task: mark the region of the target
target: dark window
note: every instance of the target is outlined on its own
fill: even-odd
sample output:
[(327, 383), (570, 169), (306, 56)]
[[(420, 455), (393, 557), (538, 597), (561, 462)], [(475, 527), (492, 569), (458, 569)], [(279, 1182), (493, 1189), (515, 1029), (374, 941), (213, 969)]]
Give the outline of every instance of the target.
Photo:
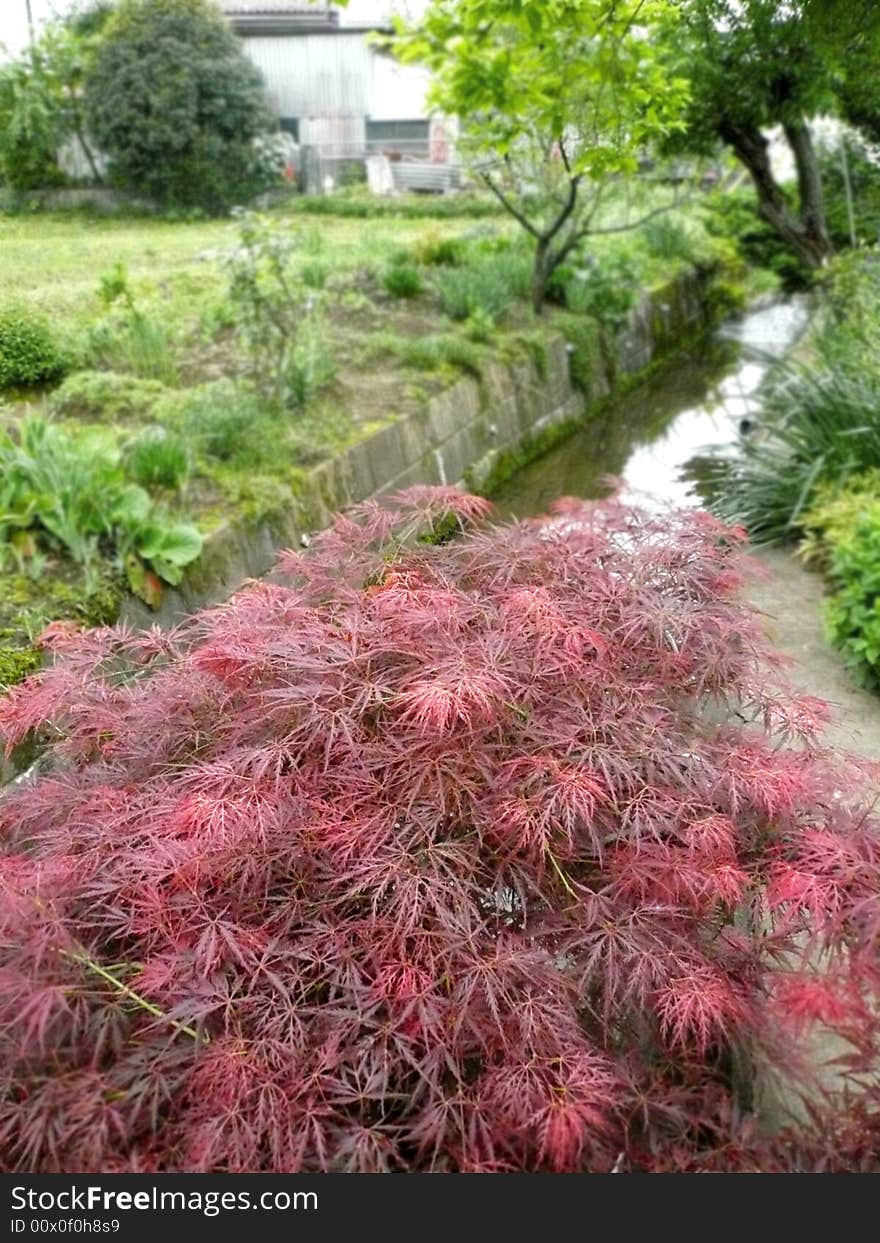
[(366, 138), (368, 146), (379, 146), (399, 144), (402, 149), (422, 148), (427, 149), (429, 134), (429, 120), (406, 120), (378, 121), (366, 120)]
[(279, 118), (279, 127), (281, 131), (290, 134), (295, 141), (299, 142), (299, 118), (285, 117)]

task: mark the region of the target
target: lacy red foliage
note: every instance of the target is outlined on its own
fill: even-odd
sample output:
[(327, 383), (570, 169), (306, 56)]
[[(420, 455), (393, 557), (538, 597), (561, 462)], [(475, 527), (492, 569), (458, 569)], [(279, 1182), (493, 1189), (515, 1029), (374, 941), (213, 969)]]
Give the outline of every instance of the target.
[[(560, 505), (551, 520), (488, 528), (485, 502), (445, 489), (425, 489), (345, 515), (304, 554), (285, 554), (278, 582), (261, 582), (167, 636), (109, 631), (49, 634), (58, 662), (2, 702), (0, 726), (10, 747), (37, 728), (49, 746), (39, 773), (0, 800), (0, 1038), (3, 1058), (0, 1133), (6, 1167), (36, 1171), (647, 1170), (870, 1167), (877, 1153), (871, 1111), (815, 1089), (802, 1135), (765, 1140), (749, 1117), (766, 1066), (795, 1076), (818, 1022), (847, 1039), (838, 1082), (861, 1071), (875, 1051), (880, 838), (852, 783), (814, 744), (822, 707), (770, 684), (772, 663), (753, 620), (736, 600), (741, 539), (701, 513), (647, 515), (618, 503)], [(416, 530), (451, 513), (469, 530), (452, 541), (420, 544)]]

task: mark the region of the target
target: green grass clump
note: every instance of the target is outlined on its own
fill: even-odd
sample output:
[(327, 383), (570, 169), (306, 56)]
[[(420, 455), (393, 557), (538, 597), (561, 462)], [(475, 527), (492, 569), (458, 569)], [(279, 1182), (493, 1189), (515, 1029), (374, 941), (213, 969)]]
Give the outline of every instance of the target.
[(183, 439), (161, 427), (149, 427), (127, 446), (125, 458), (127, 472), (130, 478), (143, 487), (152, 489), (156, 488), (177, 491), (185, 484), (190, 468), (190, 454)]
[(279, 448), (279, 426), (277, 418), (266, 411), (253, 392), (229, 379), (223, 379), (169, 395), (155, 407), (155, 420), (192, 446), (194, 454), (219, 462), (234, 464), (242, 468), (259, 468), (277, 459)]
[(433, 372), (447, 368), (457, 369), (476, 376), (480, 375), (485, 354), (478, 344), (451, 333), (428, 334), (422, 337), (405, 337), (389, 332), (379, 332), (372, 335), (368, 342), (366, 353), (368, 359), (388, 355), (395, 357), (406, 366), (421, 371)]
[(520, 249), (507, 248), (495, 252), (483, 253), (472, 249), (463, 265), (439, 270), (434, 277), (434, 285), (440, 298), (443, 311), (454, 320), (465, 321), (476, 315), (489, 316), (495, 323), (504, 318), (517, 300), (524, 300), (529, 297), (532, 277), (532, 261), (529, 255)]
[(100, 367), (119, 372), (129, 372), (144, 379), (154, 380), (169, 386), (176, 384), (179, 376), (179, 366), (169, 330), (156, 319), (138, 310), (125, 310), (122, 314), (114, 313), (90, 327), (86, 339), (86, 351), (89, 358)]
[(382, 276), (382, 283), (385, 290), (394, 298), (409, 299), (418, 296), (423, 290), (423, 284), (421, 276), (416, 266), (404, 263), (397, 263), (390, 266), (385, 270)]

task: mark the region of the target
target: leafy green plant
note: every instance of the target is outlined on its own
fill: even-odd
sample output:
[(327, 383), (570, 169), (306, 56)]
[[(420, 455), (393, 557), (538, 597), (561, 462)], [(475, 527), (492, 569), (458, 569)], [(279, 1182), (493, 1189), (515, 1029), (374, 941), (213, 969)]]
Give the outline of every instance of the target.
[(304, 284), (311, 289), (321, 289), (325, 287), (330, 270), (330, 266), (325, 259), (310, 259), (301, 266), (300, 275)]
[(121, 261), (117, 261), (113, 267), (99, 277), (98, 295), (103, 304), (108, 308), (119, 300), (132, 308), (134, 304), (133, 296), (129, 285), (127, 269)]
[(91, 327), (87, 336), (87, 352), (95, 361), (112, 370), (129, 371), (143, 379), (158, 381), (169, 386), (177, 382), (178, 368), (171, 336), (166, 326), (145, 312), (137, 305), (124, 264), (119, 262), (99, 277), (98, 296), (109, 314)]
[(191, 524), (178, 522), (159, 509), (145, 489), (127, 480), (114, 436), (105, 428), (69, 430), (58, 426), (33, 413), (22, 420), (14, 435), (6, 432), (0, 440), (0, 551), (5, 555), (29, 542), (25, 555), (34, 556), (40, 543), (60, 549), (85, 570), (87, 584), (98, 579), (102, 555), (109, 555), (125, 568), (132, 588), (154, 605), (161, 594), (161, 579), (169, 583), (179, 583), (184, 567), (199, 555), (202, 537)]
[(464, 323), (464, 329), (469, 339), (481, 343), (485, 343), (492, 339), (496, 329), (495, 319), (484, 308), (477, 308), (472, 312)]
[(464, 242), (461, 238), (445, 236), (434, 226), (427, 230), (417, 239), (412, 248), (412, 257), (417, 264), (425, 266), (456, 266), (464, 261), (466, 251)]
[(25, 387), (48, 382), (59, 378), (67, 369), (69, 361), (55, 339), (53, 332), (44, 318), (22, 308), (0, 309), (0, 390), (11, 387)]
[(844, 482), (850, 475), (880, 463), (880, 427), (875, 414), (880, 405), (880, 376), (869, 372), (859, 375), (824, 369), (813, 364), (791, 361), (785, 364), (765, 398), (759, 431), (745, 441), (736, 459), (716, 462), (713, 473), (715, 511), (746, 527), (757, 542), (771, 543), (795, 536), (821, 482)]
[(178, 380), (178, 366), (170, 336), (166, 327), (141, 311), (127, 308), (121, 315), (112, 316), (92, 326), (88, 335), (87, 352), (93, 360), (117, 371), (128, 371), (141, 378), (155, 380), (167, 385), (173, 385)]
[(717, 191), (707, 196), (703, 205), (704, 224), (711, 235), (725, 239), (735, 245), (743, 260), (751, 267), (766, 268), (776, 274), (785, 290), (792, 291), (807, 288), (812, 284), (812, 275), (808, 264), (784, 242), (777, 232), (758, 213), (755, 192), (747, 186), (738, 189)]
[(333, 381), (337, 371), (335, 359), (326, 342), (326, 329), (321, 315), (313, 308), (302, 323), (297, 340), (290, 356), (286, 378), (288, 396), (294, 407), (302, 411), (321, 389)]
[(277, 457), (278, 422), (264, 410), (253, 392), (227, 378), (178, 393), (169, 394), (155, 409), (155, 420), (178, 434), (191, 446), (196, 455), (221, 462), (229, 462), (246, 467), (259, 467)]
[(126, 450), (125, 461), (128, 475), (137, 483), (147, 488), (157, 487), (169, 490), (178, 490), (186, 481), (190, 468), (190, 456), (186, 445), (182, 438), (161, 427), (151, 427), (146, 429), (130, 443)]
[(385, 290), (394, 298), (409, 299), (417, 296), (423, 291), (423, 281), (417, 268), (409, 264), (397, 263), (386, 268), (382, 276), (382, 283)]

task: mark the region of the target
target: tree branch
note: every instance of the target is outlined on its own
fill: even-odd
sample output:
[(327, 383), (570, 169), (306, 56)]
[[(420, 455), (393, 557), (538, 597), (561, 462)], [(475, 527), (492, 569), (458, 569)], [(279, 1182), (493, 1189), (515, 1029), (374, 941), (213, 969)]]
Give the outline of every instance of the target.
[(541, 237), (540, 231), (528, 219), (507, 197), (495, 183), (489, 173), (480, 172), (480, 176), (487, 186), (503, 206), (531, 235), (537, 239)]
[(569, 190), (567, 200), (563, 208), (550, 227), (537, 235), (541, 241), (548, 243), (558, 234), (572, 214), (576, 206), (580, 183), (583, 175), (579, 174), (569, 179)]
[(597, 228), (588, 230), (593, 235), (603, 235), (624, 232), (637, 228), (654, 218), (676, 208), (680, 204), (676, 201), (654, 209), (635, 221), (626, 224)]

